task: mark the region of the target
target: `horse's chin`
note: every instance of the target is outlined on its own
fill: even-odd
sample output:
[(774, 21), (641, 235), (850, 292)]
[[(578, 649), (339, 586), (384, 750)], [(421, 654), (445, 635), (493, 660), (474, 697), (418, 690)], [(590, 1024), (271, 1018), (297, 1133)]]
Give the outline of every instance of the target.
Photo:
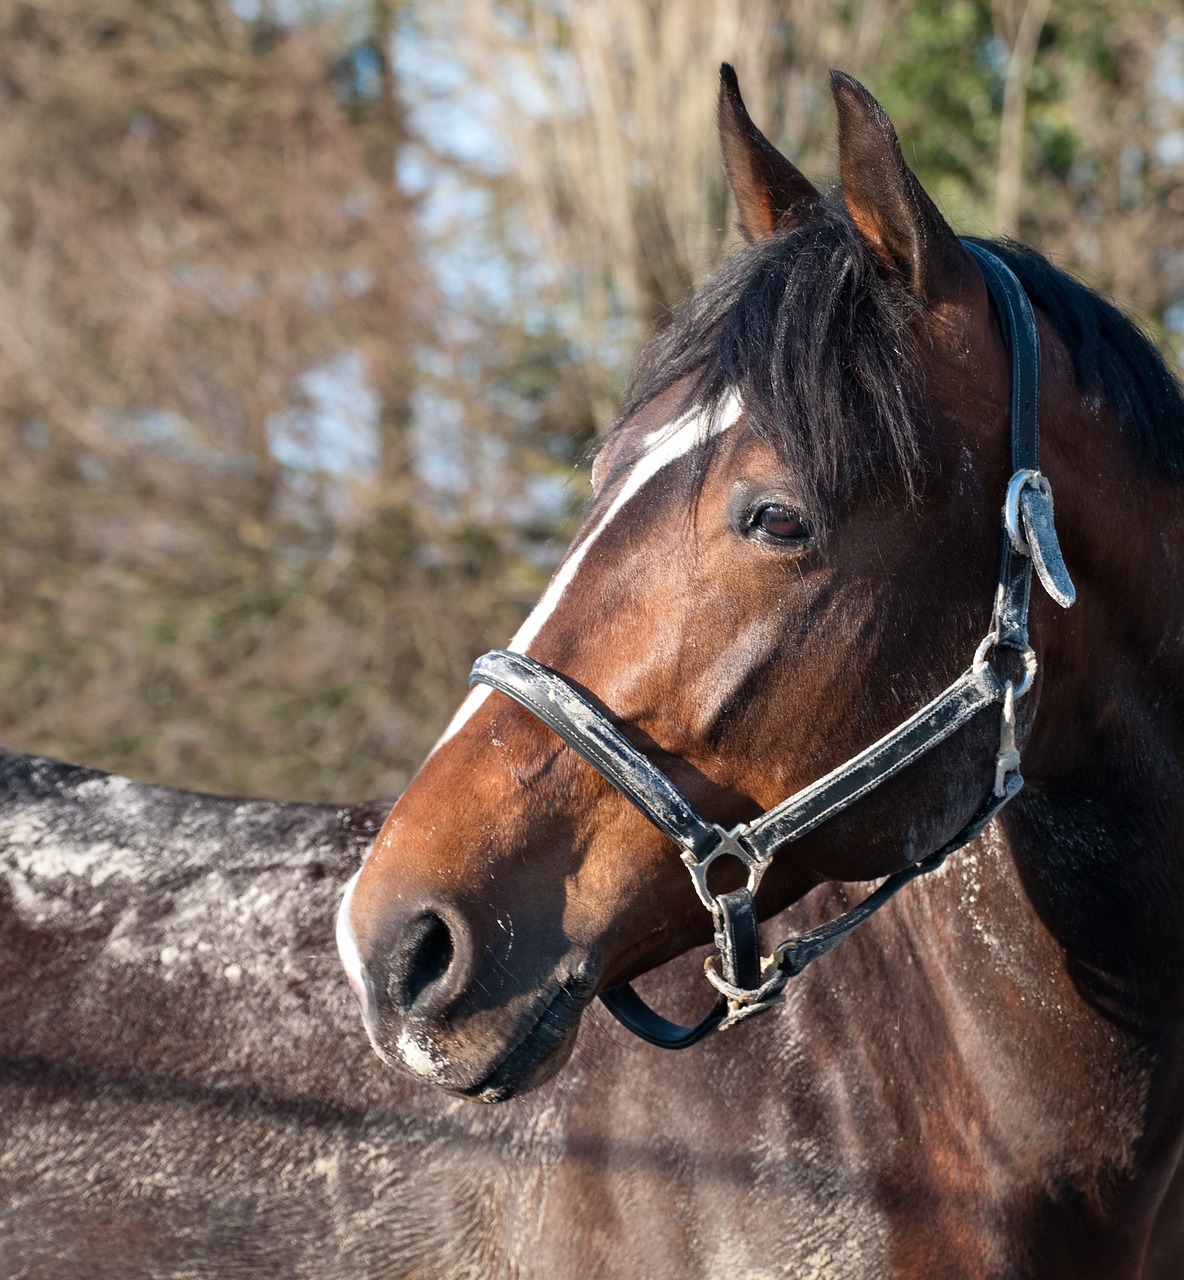
[(575, 1022), (556, 1040), (543, 1044), (536, 1043), (532, 1037), (507, 1057), (474, 1089), (453, 1091), (472, 1101), (487, 1103), (503, 1102), (526, 1093), (544, 1084), (557, 1074), (568, 1061), (575, 1046), (579, 1014)]
[(372, 1046), (386, 1063), (428, 1084), (465, 1099), (483, 1103), (502, 1102), (521, 1095), (547, 1082), (565, 1065), (575, 1045), (580, 1018), (591, 997), (591, 992), (567, 983), (543, 996), (527, 1017), (521, 1020), (516, 1034), (492, 1050), (484, 1045), (470, 1047), (467, 1052), (447, 1051), (428, 1032), (403, 1028), (393, 1044), (383, 1044), (371, 1033)]

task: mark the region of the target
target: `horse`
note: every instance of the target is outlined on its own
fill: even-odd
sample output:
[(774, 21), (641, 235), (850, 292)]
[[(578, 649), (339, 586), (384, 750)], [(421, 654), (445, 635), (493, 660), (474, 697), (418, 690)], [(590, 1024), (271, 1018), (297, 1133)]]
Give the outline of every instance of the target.
[[(150, 785), (59, 761), (0, 750), (0, 1271), (7, 1280), (197, 1280), (208, 1276), (335, 1280), (767, 1274), (783, 1214), (812, 1213), (811, 1195), (840, 1204), (859, 1221), (858, 1189), (787, 1183), (778, 1167), (779, 1122), (772, 1107), (764, 1142), (727, 1154), (704, 1129), (705, 1096), (688, 1109), (676, 1060), (644, 1045), (642, 1065), (655, 1093), (648, 1100), (637, 1092), (638, 1055), (629, 1036), (597, 1010), (589, 1016), (582, 1050), (557, 1086), (490, 1108), (473, 1108), (408, 1077), (391, 1077), (356, 1031), (356, 1015), (332, 945), (333, 908), (391, 808), (389, 800), (337, 806), (214, 797)], [(737, 1234), (737, 1204), (754, 1178), (779, 1212)], [(678, 964), (647, 979), (652, 997), (680, 1008), (689, 975)], [(838, 1274), (825, 1261), (844, 1256), (819, 1239), (819, 1275)], [(715, 1064), (723, 1079), (732, 1071), (725, 1050)]]
[[(1184, 597), (1184, 398), (1154, 346), (1119, 310), (1028, 248), (956, 235), (906, 163), (890, 119), (864, 86), (837, 72), (838, 198), (824, 196), (756, 128), (726, 65), (718, 99), (722, 154), (745, 243), (649, 348), (594, 468), (591, 504), (570, 548), (510, 647), (477, 661), (472, 691), (390, 815), (340, 903), (338, 948), (378, 1057), (449, 1096), (505, 1106), (588, 1090), (576, 1114), (601, 1145), (701, 1153), (668, 1169), (672, 1184), (639, 1196), (630, 1158), (552, 1226), (583, 1245), (581, 1274), (1158, 1278), (1184, 1275), (1184, 982)], [(587, 1234), (589, 1212), (614, 1224), (644, 1222), (660, 1247), (630, 1269)], [(596, 998), (644, 1042), (593, 1069), (604, 1039)], [(681, 1017), (697, 998), (708, 1014), (688, 1029), (653, 1011), (674, 996)], [(595, 1086), (610, 1069), (628, 1077), (610, 1107)], [(685, 989), (653, 971), (690, 956)]]

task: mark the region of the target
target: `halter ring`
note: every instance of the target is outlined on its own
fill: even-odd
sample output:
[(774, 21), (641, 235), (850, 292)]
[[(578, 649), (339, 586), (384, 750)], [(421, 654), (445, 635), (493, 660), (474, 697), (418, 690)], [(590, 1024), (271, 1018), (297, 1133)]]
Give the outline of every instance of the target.
[[(1024, 696), (1031, 687), (1038, 667), (1038, 659), (1033, 648), (1028, 644), (1023, 650), (1016, 650), (1022, 658), (1025, 669), (1022, 681), (1013, 688), (1012, 699), (1018, 699)], [(999, 644), (996, 631), (991, 631), (983, 639), (976, 650), (972, 663), (973, 670), (978, 671), (988, 665), (987, 656), (991, 649)]]
[(701, 901), (710, 911), (716, 901), (707, 884), (707, 871), (717, 858), (727, 855), (734, 857), (748, 870), (747, 891), (754, 895), (761, 880), (772, 860), (772, 855), (762, 858), (740, 842), (740, 838), (747, 830), (747, 824), (742, 823), (728, 830), (717, 824), (712, 824), (720, 839), (707, 853), (699, 857), (689, 850), (684, 850), (679, 856), (688, 869), (697, 894)]

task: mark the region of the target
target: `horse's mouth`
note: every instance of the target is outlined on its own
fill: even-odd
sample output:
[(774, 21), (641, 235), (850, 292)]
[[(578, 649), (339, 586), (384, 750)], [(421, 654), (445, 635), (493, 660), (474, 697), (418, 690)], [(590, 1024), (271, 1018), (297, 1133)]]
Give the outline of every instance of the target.
[(454, 1095), (485, 1103), (501, 1102), (520, 1095), (546, 1082), (564, 1065), (573, 1047), (581, 1014), (593, 995), (595, 984), (581, 975), (569, 977), (547, 990), (533, 1007), (534, 1013), (518, 1023), (522, 1029), (512, 1037), (492, 1068), (481, 1074), (474, 1072), (475, 1082), (464, 1082), (460, 1063), (433, 1038), (405, 1028), (392, 1044), (368, 1025), (373, 1046), (383, 1060)]
[(591, 991), (582, 984), (569, 982), (562, 985), (543, 1005), (536, 1019), (519, 1041), (481, 1081), (470, 1088), (453, 1090), (460, 1095), (484, 1103), (501, 1102), (531, 1090), (552, 1077), (565, 1063), (574, 1045), (580, 1016), (591, 998)]

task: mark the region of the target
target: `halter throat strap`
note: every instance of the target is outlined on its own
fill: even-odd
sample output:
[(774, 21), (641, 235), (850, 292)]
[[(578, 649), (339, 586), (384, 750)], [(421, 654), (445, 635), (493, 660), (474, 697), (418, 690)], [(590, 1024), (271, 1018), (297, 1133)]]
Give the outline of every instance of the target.
[[(657, 1015), (628, 984), (602, 993), (601, 999), (618, 1020), (640, 1037), (665, 1048), (685, 1048), (707, 1035), (769, 1008), (781, 998), (788, 980), (839, 943), (910, 881), (940, 866), (947, 856), (975, 838), (1022, 787), (1015, 733), (1015, 702), (1031, 687), (1037, 660), (1028, 642), (1027, 621), (1033, 565), (1051, 596), (1066, 608), (1075, 598), (1053, 528), (1051, 490), (1038, 470), (1039, 335), (1030, 302), (1012, 271), (980, 244), (963, 241), (979, 266), (998, 314), (1011, 363), (1010, 409), (1012, 469), (1003, 511), (999, 572), (991, 626), (967, 670), (920, 710), (852, 758), (755, 819), (727, 830), (702, 818), (662, 772), (624, 737), (611, 720), (561, 676), (525, 654), (497, 649), (476, 660), (469, 684), (486, 684), (508, 696), (549, 727), (677, 845), (698, 895), (714, 919), (718, 959), (709, 956), (705, 971), (718, 996), (714, 1007), (699, 1023), (686, 1028)], [(940, 848), (889, 877), (859, 905), (823, 925), (781, 943), (769, 957), (761, 957), (754, 896), (762, 876), (780, 851), (906, 768), (992, 706), (1000, 706), (1000, 744), (995, 760), (995, 783), (969, 822)], [(723, 855), (738, 859), (748, 871), (747, 885), (729, 893), (714, 895), (706, 883), (710, 865)], [(1025, 668), (1020, 684), (1000, 678), (987, 659), (999, 647), (1019, 653)]]

